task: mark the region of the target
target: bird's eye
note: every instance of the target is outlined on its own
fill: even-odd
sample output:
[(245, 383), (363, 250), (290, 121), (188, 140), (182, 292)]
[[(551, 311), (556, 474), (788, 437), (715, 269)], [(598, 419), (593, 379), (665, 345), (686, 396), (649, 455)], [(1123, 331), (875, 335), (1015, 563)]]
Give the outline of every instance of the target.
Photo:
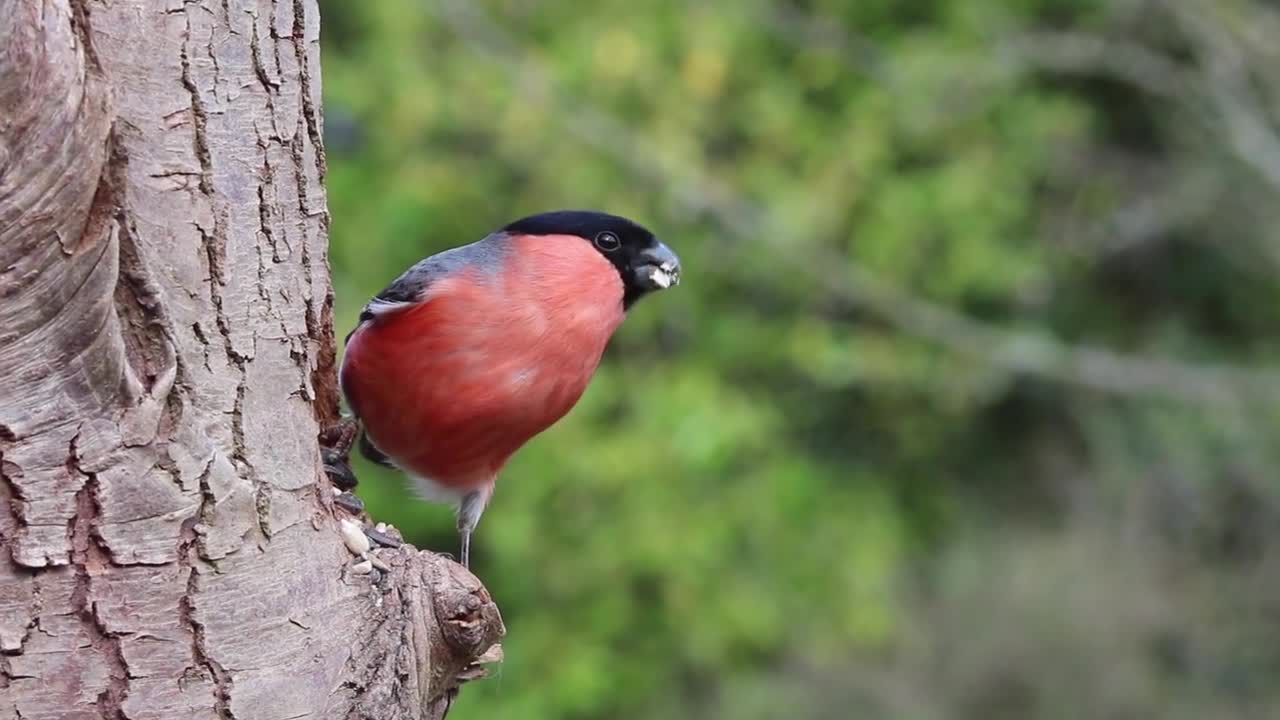
[(594, 244), (601, 250), (607, 252), (612, 252), (618, 250), (621, 245), (619, 238), (614, 233), (605, 231), (597, 234), (594, 239)]

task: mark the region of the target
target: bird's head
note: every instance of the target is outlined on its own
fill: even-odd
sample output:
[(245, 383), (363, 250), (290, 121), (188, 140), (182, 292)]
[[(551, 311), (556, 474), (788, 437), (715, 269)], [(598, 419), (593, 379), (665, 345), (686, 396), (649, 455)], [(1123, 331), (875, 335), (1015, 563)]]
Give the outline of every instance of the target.
[(569, 236), (589, 243), (617, 269), (624, 285), (624, 307), (628, 308), (642, 296), (680, 284), (681, 264), (677, 255), (646, 228), (626, 218), (595, 211), (561, 210), (534, 215), (520, 219), (504, 227), (503, 231), (514, 234), (560, 236)]

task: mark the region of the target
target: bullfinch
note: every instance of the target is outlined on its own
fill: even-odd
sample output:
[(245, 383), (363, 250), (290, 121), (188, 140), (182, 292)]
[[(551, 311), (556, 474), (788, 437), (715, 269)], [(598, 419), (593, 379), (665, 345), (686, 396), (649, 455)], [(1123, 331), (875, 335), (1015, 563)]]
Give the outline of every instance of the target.
[(339, 374), (340, 389), (360, 427), (359, 448), (368, 459), (408, 474), (422, 499), (455, 505), (463, 566), (469, 566), (471, 536), (492, 496), (498, 474), (516, 451), (567, 414), (585, 391), (614, 332), (638, 299), (680, 283), (681, 263), (676, 254), (647, 229), (626, 218), (601, 212), (568, 210), (542, 213), (519, 219), (477, 241), (432, 255), (409, 268), (363, 307), (358, 323), (348, 336)]

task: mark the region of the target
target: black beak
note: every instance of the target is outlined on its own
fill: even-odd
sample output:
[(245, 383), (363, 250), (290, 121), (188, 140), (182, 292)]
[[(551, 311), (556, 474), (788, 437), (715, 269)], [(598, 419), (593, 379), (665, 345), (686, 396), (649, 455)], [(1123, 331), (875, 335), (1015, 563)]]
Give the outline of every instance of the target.
[(660, 290), (676, 286), (680, 283), (681, 265), (678, 257), (666, 244), (655, 240), (653, 244), (638, 254), (633, 272), (635, 284), (650, 290)]

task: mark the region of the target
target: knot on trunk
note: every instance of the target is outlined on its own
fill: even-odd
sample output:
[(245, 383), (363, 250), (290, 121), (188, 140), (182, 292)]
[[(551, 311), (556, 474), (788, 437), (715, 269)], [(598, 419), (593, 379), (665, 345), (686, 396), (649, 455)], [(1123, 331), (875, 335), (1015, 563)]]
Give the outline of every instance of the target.
[(434, 573), (427, 580), (433, 604), (435, 625), (443, 645), (451, 651), (448, 657), (434, 657), (428, 664), (433, 676), (432, 686), (454, 688), (462, 682), (485, 677), (487, 673), (482, 665), (501, 660), (501, 649), (497, 642), (506, 632), (498, 608), (488, 591), (475, 576), (459, 564), (439, 555), (431, 555), (434, 561), (426, 572)]
[(389, 570), (375, 582), (362, 575), (353, 582), (368, 582), (374, 610), (365, 627), (364, 641), (354, 646), (349, 667), (354, 681), (347, 684), (355, 702), (353, 717), (374, 719), (403, 717), (395, 712), (405, 695), (415, 697), (423, 718), (444, 718), (462, 683), (487, 676), (486, 664), (502, 661), (500, 641), (506, 631), (496, 603), (477, 577), (447, 557), (405, 545), (397, 549), (384, 548), (375, 552)]

